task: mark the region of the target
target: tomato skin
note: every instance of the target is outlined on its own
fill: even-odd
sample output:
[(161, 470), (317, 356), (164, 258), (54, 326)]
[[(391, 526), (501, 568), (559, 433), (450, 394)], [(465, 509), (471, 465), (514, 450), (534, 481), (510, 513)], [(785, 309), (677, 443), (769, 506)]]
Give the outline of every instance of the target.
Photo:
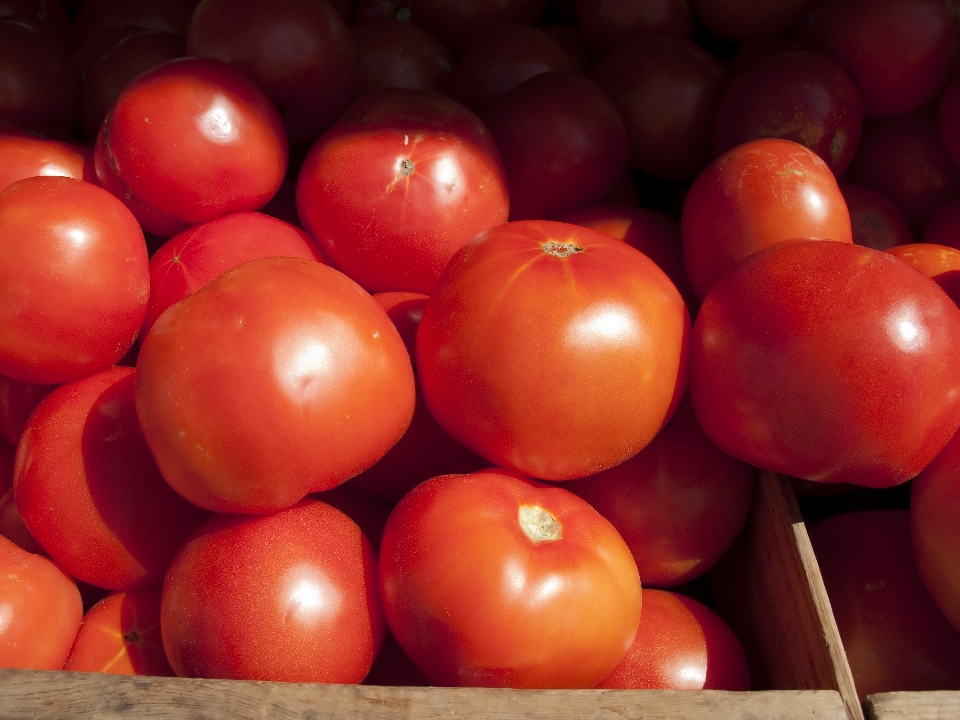
[(63, 177), (31, 177), (19, 181), (0, 192), (0, 373), (31, 384), (56, 384), (76, 379), (114, 364), (130, 349), (144, 317), (149, 294), (147, 252), (142, 231), (129, 211), (106, 191), (90, 183)]
[(794, 239), (756, 251), (716, 284), (701, 306), (693, 332), (690, 391), (695, 410), (705, 432), (722, 450), (751, 464), (804, 479), (830, 483), (846, 482), (872, 487), (888, 487), (912, 478), (936, 456), (960, 424), (960, 310), (935, 283), (886, 253), (852, 244)]
[[(592, 686), (621, 660), (636, 632), (641, 606), (640, 583), (632, 557), (616, 530), (590, 506), (571, 493), (499, 471), (484, 471), (468, 475), (437, 477), (419, 485), (400, 501), (387, 521), (380, 556), (380, 584), (388, 625), (403, 649), (432, 684), (539, 688)], [(560, 538), (534, 541), (522, 528), (522, 508), (546, 510), (561, 527)]]
[(21, 179), (38, 175), (64, 176), (96, 183), (92, 152), (89, 148), (76, 144), (38, 137), (4, 128), (0, 133), (0, 190)]
[(181, 548), (164, 581), (161, 602), (161, 630), (167, 657), (178, 676), (332, 683), (359, 683), (369, 670), (383, 639), (384, 622), (377, 584), (377, 559), (371, 544), (352, 520), (326, 503), (306, 499), (291, 508), (271, 515), (249, 516), (223, 515), (212, 518)]
[(441, 43), (428, 33), (411, 24), (402, 22), (357, 23), (350, 28), (356, 45), (360, 69), (359, 90), (358, 95), (371, 90), (389, 87), (401, 87), (445, 93), (450, 83), (455, 63), (453, 56)]
[(0, 437), (15, 446), (18, 442), (29, 416), (43, 398), (51, 392), (56, 386), (24, 383), (0, 374)]
[(960, 304), (960, 249), (952, 247), (921, 242), (896, 246), (888, 249), (887, 252), (905, 262), (936, 282), (956, 304)]
[(401, 437), (409, 423), (414, 403), (414, 380), (409, 357), (393, 324), (376, 302), (354, 282), (329, 266), (299, 258), (267, 258), (242, 264), (162, 313), (144, 340), (137, 366), (137, 408), (144, 434), (165, 478), (178, 493), (197, 505), (218, 512), (265, 513), (291, 506), (309, 493), (330, 489), (372, 465)]
[(75, 583), (50, 560), (23, 550), (4, 537), (0, 537), (0, 602), (4, 606), (6, 622), (0, 632), (0, 667), (59, 670), (63, 667), (81, 623), (83, 612), (80, 594)]
[(774, 138), (765, 138), (744, 143), (719, 156), (697, 177), (685, 199), (681, 219), (681, 234), (685, 267), (691, 284), (698, 297), (703, 299), (713, 284), (740, 261), (758, 249), (783, 240), (798, 238), (821, 239), (852, 243), (852, 234), (849, 213), (836, 180), (826, 164), (814, 152), (793, 141)]
[(141, 433), (134, 406), (134, 368), (114, 367), (60, 387), (45, 398), (31, 416), (18, 446), (14, 484), (17, 507), (30, 534), (71, 575), (102, 588), (121, 590), (159, 584), (175, 551), (207, 516), (174, 493), (160, 474)]
[(841, 182), (839, 185), (850, 214), (853, 243), (879, 250), (888, 250), (893, 247), (914, 242), (913, 235), (905, 216), (896, 204), (879, 192), (867, 186), (849, 182)]
[(673, 411), (686, 383), (685, 349), (690, 317), (676, 288), (651, 260), (621, 241), (579, 226), (547, 221), (518, 221), (495, 228), (473, 240), (450, 262), (425, 309), (417, 339), (417, 371), (427, 405), (439, 424), (453, 437), (496, 465), (542, 479), (565, 480), (592, 474), (622, 462), (647, 445)]
[(396, 291), (431, 292), (442, 269), (455, 252), (478, 233), (507, 220), (509, 196), (502, 161), (489, 131), (476, 115), (452, 99), (426, 91), (392, 88), (369, 92), (355, 102), (313, 146), (303, 164), (297, 184), (297, 206), (304, 228), (317, 239), (335, 266), (371, 292)]

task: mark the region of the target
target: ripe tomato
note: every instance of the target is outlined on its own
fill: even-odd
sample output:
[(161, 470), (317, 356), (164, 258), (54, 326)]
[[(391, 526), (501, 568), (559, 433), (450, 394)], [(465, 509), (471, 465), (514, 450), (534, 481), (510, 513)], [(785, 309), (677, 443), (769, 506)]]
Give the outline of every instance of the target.
[(267, 258), (244, 263), (168, 309), (145, 336), (137, 367), (137, 409), (145, 437), (165, 478), (175, 490), (195, 504), (219, 512), (267, 512), (291, 506), (307, 494), (332, 488), (372, 465), (402, 436), (410, 421), (414, 403), (414, 381), (410, 360), (400, 337), (386, 313), (362, 288), (338, 271), (315, 261), (293, 258)]
[(21, 179), (39, 175), (71, 177), (96, 183), (92, 152), (89, 148), (76, 144), (47, 139), (4, 128), (0, 133), (0, 190)]
[(651, 260), (623, 242), (580, 226), (548, 221), (517, 221), (492, 229), (473, 240), (451, 261), (426, 307), (417, 337), (417, 372), (428, 407), (441, 426), (456, 439), (493, 463), (541, 479), (564, 480), (596, 473), (632, 457), (650, 441), (672, 413), (686, 383), (685, 349), (690, 317), (676, 287)]
[(853, 243), (879, 250), (887, 250), (895, 246), (914, 242), (912, 232), (904, 214), (894, 203), (881, 193), (869, 187), (849, 182), (841, 182), (840, 187), (850, 215)]
[(399, 87), (440, 92), (445, 92), (450, 83), (455, 63), (453, 56), (441, 43), (428, 33), (411, 24), (402, 22), (357, 23), (350, 28), (356, 45), (360, 69), (359, 94), (371, 90), (392, 87)]
[(483, 471), (469, 475), (445, 475), (418, 485), (394, 508), (385, 528), (380, 557), (380, 584), (388, 625), (405, 651), (432, 684), (538, 688), (555, 687), (590, 687), (611, 671), (625, 654), (636, 632), (641, 602), (640, 582), (632, 556), (616, 530), (595, 510), (570, 492), (497, 471)]
[(359, 527), (342, 512), (316, 500), (305, 500), (291, 508), (271, 515), (249, 516), (223, 515), (214, 517), (184, 544), (171, 566), (164, 583), (161, 602), (161, 626), (164, 648), (173, 668), (179, 676), (335, 683), (359, 683), (369, 671), (383, 638), (384, 622), (377, 585), (376, 554)]
[(936, 282), (951, 298), (954, 302), (960, 305), (960, 249), (952, 247), (922, 242), (896, 246), (889, 248), (887, 252), (902, 260)]

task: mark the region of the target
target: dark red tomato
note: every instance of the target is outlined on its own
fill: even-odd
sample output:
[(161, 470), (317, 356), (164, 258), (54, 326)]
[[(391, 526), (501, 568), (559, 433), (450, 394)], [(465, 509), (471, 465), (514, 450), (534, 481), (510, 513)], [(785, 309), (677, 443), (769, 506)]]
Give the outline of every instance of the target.
[(287, 141), (278, 113), (260, 89), (239, 70), (218, 61), (200, 58), (185, 58), (169, 61), (141, 75), (123, 90), (96, 140), (95, 159), (97, 175), (103, 185), (125, 202), (147, 231), (168, 237), (187, 225), (204, 222), (230, 211), (256, 210), (277, 192), (285, 173), (287, 161)]
[(0, 19), (12, 21), (33, 28), (53, 42), (68, 47), (72, 42), (72, 25), (70, 16), (60, 2), (49, 2), (45, 0), (4, 0), (0, 5)]
[(716, 159), (697, 177), (686, 196), (681, 217), (681, 232), (684, 260), (689, 280), (697, 296), (703, 299), (714, 284), (740, 261), (759, 249), (787, 239), (805, 238), (852, 242), (850, 217), (842, 194), (830, 169), (814, 152), (793, 141), (769, 138), (748, 142), (736, 147)]
[(797, 26), (812, 3), (811, 0), (780, 0), (776, 3), (765, 0), (692, 0), (693, 11), (699, 21), (713, 34), (730, 42), (741, 43), (754, 39), (778, 38)]
[(625, 124), (629, 143), (629, 166), (650, 176), (678, 180), (691, 180), (710, 162), (710, 130), (717, 105), (729, 79), (729, 74), (722, 63), (691, 42), (675, 38), (650, 36), (636, 38), (622, 43), (599, 60), (591, 69), (590, 76), (612, 99)]
[(27, 419), (42, 399), (54, 389), (57, 385), (39, 385), (21, 382), (0, 374), (0, 437), (14, 446), (18, 443)]
[(77, 14), (73, 24), (73, 30), (77, 46), (81, 45), (90, 37), (104, 29), (131, 26), (158, 32), (172, 33), (182, 37), (186, 37), (188, 25), (196, 3), (189, 0), (89, 0)]
[(750, 466), (722, 452), (703, 434), (686, 395), (674, 415), (653, 441), (637, 454), (623, 463), (593, 476), (565, 483), (564, 487), (584, 498), (616, 527), (633, 554), (645, 586), (669, 587), (681, 584), (700, 576), (712, 567), (739, 535), (749, 513), (754, 472)]
[(464, 54), (481, 35), (492, 28), (508, 24), (534, 25), (542, 15), (548, 0), (358, 0), (354, 13), (354, 22), (359, 23), (392, 20), (408, 21), (420, 27), (442, 42), (458, 57)]
[[(487, 466), (488, 462), (453, 439), (440, 427), (427, 407), (418, 382), (414, 410), (410, 425), (404, 435), (375, 465), (349, 481), (349, 485), (367, 494), (394, 504), (418, 483), (439, 475), (472, 472)], [(378, 294), (374, 297), (394, 323), (411, 358), (415, 357), (416, 335), (428, 296), (414, 293), (395, 292)]]
[(333, 264), (371, 292), (402, 290), (424, 293), (431, 292), (442, 269), (457, 250), (478, 233), (507, 220), (509, 198), (506, 179), (499, 154), (490, 133), (477, 116), (452, 99), (430, 92), (396, 88), (369, 92), (351, 106), (311, 149), (299, 175), (296, 203), (304, 226), (321, 244)]
[(509, 184), (510, 200), (510, 220), (544, 219), (573, 208), (602, 201), (610, 194), (627, 169), (628, 147), (624, 124), (613, 102), (595, 83), (571, 71), (554, 71), (539, 74), (527, 80), (489, 105), (482, 115), (491, 132), (503, 159)]
[(641, 608), (640, 582), (632, 556), (613, 526), (589, 505), (570, 492), (495, 470), (465, 475), (450, 475), (432, 479), (416, 487), (396, 507), (387, 522), (380, 554), (380, 583), (387, 623), (401, 646), (432, 684), (532, 688), (572, 688), (592, 686), (613, 669), (626, 652), (635, 635)]
[(580, 28), (576, 26), (563, 24), (550, 24), (538, 28), (560, 46), (567, 54), (575, 71), (582, 75), (586, 75), (593, 64), (593, 60), (586, 47)]
[(601, 57), (621, 43), (639, 36), (665, 36), (685, 40), (690, 39), (693, 28), (693, 16), (689, 4), (684, 0), (574, 0), (574, 6), (577, 23), (581, 29), (585, 43), (595, 57)]
[(395, 87), (442, 92), (446, 91), (452, 78), (455, 62), (453, 55), (445, 46), (425, 31), (409, 23), (399, 22), (360, 23), (351, 27), (358, 56), (360, 71), (358, 94), (371, 90)]
[(167, 482), (191, 502), (218, 512), (268, 512), (291, 506), (309, 493), (330, 489), (374, 464), (405, 432), (414, 408), (414, 381), (409, 357), (390, 318), (363, 289), (336, 270), (315, 261), (292, 258), (270, 258), (243, 263), (170, 308), (156, 322), (144, 340), (137, 366), (137, 409), (146, 439)]
[(651, 209), (610, 204), (584, 207), (564, 213), (553, 219), (582, 226), (622, 240), (646, 255), (658, 265), (676, 286), (692, 314), (699, 305), (699, 301), (694, 294), (686, 275), (682, 254), (679, 221), (665, 214)]
[(456, 66), (449, 91), (450, 96), (478, 113), (496, 98), (505, 94), (534, 75), (552, 71), (573, 71), (573, 65), (567, 53), (553, 40), (539, 29), (520, 25), (503, 25), (489, 30), (479, 37)]
[(704, 431), (719, 448), (753, 465), (800, 478), (828, 483), (847, 482), (870, 487), (888, 487), (911, 479), (935, 457), (960, 425), (960, 310), (933, 281), (886, 253), (848, 243), (799, 240), (778, 243), (752, 254), (717, 283), (702, 304), (694, 329), (691, 357), (691, 398)]
[(74, 577), (99, 587), (120, 590), (159, 584), (175, 551), (208, 516), (175, 494), (161, 476), (141, 433), (134, 405), (134, 368), (112, 368), (58, 388), (43, 400), (29, 420), (18, 448), (14, 485), (17, 507), (27, 528), (43, 549)]
[(853, 243), (879, 250), (887, 250), (893, 247), (914, 242), (912, 232), (904, 214), (894, 203), (881, 193), (867, 186), (849, 182), (841, 182), (839, 186), (847, 205), (850, 216)]
[(187, 45), (188, 54), (216, 59), (231, 64), (252, 78), (278, 108), (291, 144), (311, 143), (345, 110), (356, 94), (359, 68), (353, 38), (341, 14), (327, 0), (275, 0), (265, 3), (254, 0), (204, 0), (197, 6), (190, 23)]
[(153, 587), (110, 594), (101, 600), (84, 615), (83, 622), (64, 668), (66, 670), (130, 675), (173, 676), (173, 671), (164, 653), (160, 627), (160, 587)]
[(934, 280), (951, 298), (955, 303), (960, 304), (960, 249), (952, 247), (927, 243), (923, 242), (897, 246), (888, 249), (887, 252), (906, 262), (926, 276)]
[(377, 583), (377, 558), (370, 543), (353, 520), (325, 503), (306, 499), (288, 510), (264, 516), (214, 516), (179, 551), (164, 582), (161, 604), (161, 628), (166, 655), (178, 676), (331, 683), (359, 683), (369, 671), (384, 636), (384, 623)]
[(863, 117), (862, 101), (853, 81), (836, 61), (820, 53), (802, 50), (781, 53), (750, 65), (732, 79), (718, 105), (712, 131), (713, 154), (719, 155), (741, 143), (765, 137), (776, 137), (798, 142), (818, 154), (838, 178), (844, 173), (852, 160), (859, 141)]
[(915, 110), (934, 98), (950, 78), (960, 45), (960, 26), (951, 3), (947, 0), (829, 0), (815, 13), (810, 30), (814, 44), (839, 62), (856, 82), (862, 97), (866, 116), (871, 118), (895, 116)]
[(926, 243), (943, 245), (960, 249), (960, 196), (942, 206), (931, 218), (924, 230), (922, 237), (922, 242)]
[[(28, 552), (40, 555), (47, 555), (26, 527), (17, 507), (11, 485), (0, 499), (0, 534)], [(12, 474), (13, 462), (11, 461), (11, 475), (10, 479), (12, 484)]]
[(142, 231), (131, 213), (109, 193), (91, 183), (64, 177), (30, 177), (19, 181), (0, 192), (0, 374), (31, 384), (54, 384), (76, 379), (112, 365), (129, 350), (144, 318), (149, 297), (148, 257)]
[(4, 494), (12, 487), (13, 477), (14, 455), (15, 447), (5, 440), (0, 439), (0, 494)]
[(87, 72), (83, 79), (81, 110), (81, 122), (85, 135), (91, 140), (96, 139), (101, 124), (125, 86), (138, 75), (167, 61), (184, 56), (185, 52), (185, 42), (184, 37), (171, 33), (144, 30), (125, 35), (116, 45), (111, 53), (102, 59)]
[(24, 130), (46, 133), (50, 132), (66, 135), (72, 132), (79, 115), (81, 86), (80, 78), (64, 45), (51, 40), (32, 28), (15, 21), (0, 19), (0, 75), (3, 79), (3, 90), (0, 94), (0, 125), (10, 125)]
[(47, 558), (27, 552), (5, 538), (0, 538), (0, 603), (4, 609), (5, 622), (0, 630), (0, 667), (57, 670), (63, 667), (80, 626), (83, 612), (80, 594), (75, 583)]
[(935, 605), (921, 580), (911, 546), (910, 516), (907, 510), (853, 512), (831, 517), (812, 526), (809, 535), (860, 700), (873, 693), (900, 691), (960, 689), (960, 633), (950, 625)]
[(616, 689), (650, 689), (746, 691), (750, 689), (750, 674), (745, 654), (739, 641), (727, 625), (709, 608), (693, 599), (677, 593), (646, 588), (643, 593), (643, 612), (637, 633), (629, 651), (619, 665), (594, 687)]
[(451, 262), (426, 307), (417, 338), (418, 377), (429, 409), (446, 432), (494, 464), (542, 479), (565, 480), (597, 473), (632, 457), (650, 442), (672, 413), (685, 387), (689, 315), (676, 287), (650, 259), (623, 242), (580, 226), (548, 221), (524, 221), (505, 224), (475, 238)]
[(224, 272), (244, 262), (265, 257), (297, 257), (322, 262), (326, 261), (316, 242), (302, 230), (280, 220), (258, 212), (239, 212), (227, 214), (209, 222), (189, 228), (167, 241), (150, 259), (150, 301), (141, 336), (145, 334), (164, 310), (176, 302), (206, 285)]
[(0, 191), (20, 179), (41, 175), (70, 177), (96, 183), (96, 175), (94, 170), (92, 150), (81, 145), (38, 137), (11, 129), (5, 130), (0, 129)]
[(132, 34), (136, 34), (145, 30), (132, 25), (125, 25), (118, 27), (107, 27), (98, 31), (86, 39), (73, 53), (72, 60), (80, 75), (81, 79), (97, 64), (112, 53), (119, 43)]
[(960, 630), (960, 574), (957, 569), (960, 556), (960, 471), (960, 437), (954, 437), (942, 452), (913, 481), (911, 496), (911, 522), (913, 549), (920, 575), (935, 603), (954, 627)]
[(849, 179), (874, 189), (886, 196), (902, 210), (915, 236), (920, 237), (926, 224), (939, 208), (960, 194), (960, 170), (951, 160), (939, 138), (936, 106), (932, 104), (910, 113), (880, 120), (869, 120), (864, 123), (860, 144), (849, 171)]

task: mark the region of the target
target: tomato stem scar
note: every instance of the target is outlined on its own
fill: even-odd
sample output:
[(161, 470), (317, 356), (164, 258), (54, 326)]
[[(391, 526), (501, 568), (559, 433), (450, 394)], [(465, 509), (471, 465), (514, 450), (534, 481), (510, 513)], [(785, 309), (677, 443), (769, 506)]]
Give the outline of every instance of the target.
[(562, 526), (552, 513), (538, 506), (520, 505), (518, 512), (518, 522), (525, 535), (534, 543), (558, 540), (562, 538)]
[(559, 258), (565, 258), (569, 256), (583, 251), (585, 249), (571, 242), (563, 243), (555, 241), (551, 241), (546, 243), (542, 244), (543, 251), (547, 254), (553, 255)]

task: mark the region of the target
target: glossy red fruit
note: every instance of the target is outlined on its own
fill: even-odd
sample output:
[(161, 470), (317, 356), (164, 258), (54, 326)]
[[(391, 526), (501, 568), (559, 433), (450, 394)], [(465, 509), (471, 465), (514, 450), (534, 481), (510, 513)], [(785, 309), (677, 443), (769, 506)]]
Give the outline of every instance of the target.
[(896, 246), (888, 249), (887, 252), (907, 263), (928, 277), (934, 280), (950, 297), (954, 302), (960, 304), (960, 249), (952, 247), (921, 242)]
[(0, 130), (0, 191), (20, 179), (41, 175), (70, 177), (96, 183), (96, 178), (93, 163), (93, 155), (91, 149), (78, 144), (43, 138), (11, 129)]

